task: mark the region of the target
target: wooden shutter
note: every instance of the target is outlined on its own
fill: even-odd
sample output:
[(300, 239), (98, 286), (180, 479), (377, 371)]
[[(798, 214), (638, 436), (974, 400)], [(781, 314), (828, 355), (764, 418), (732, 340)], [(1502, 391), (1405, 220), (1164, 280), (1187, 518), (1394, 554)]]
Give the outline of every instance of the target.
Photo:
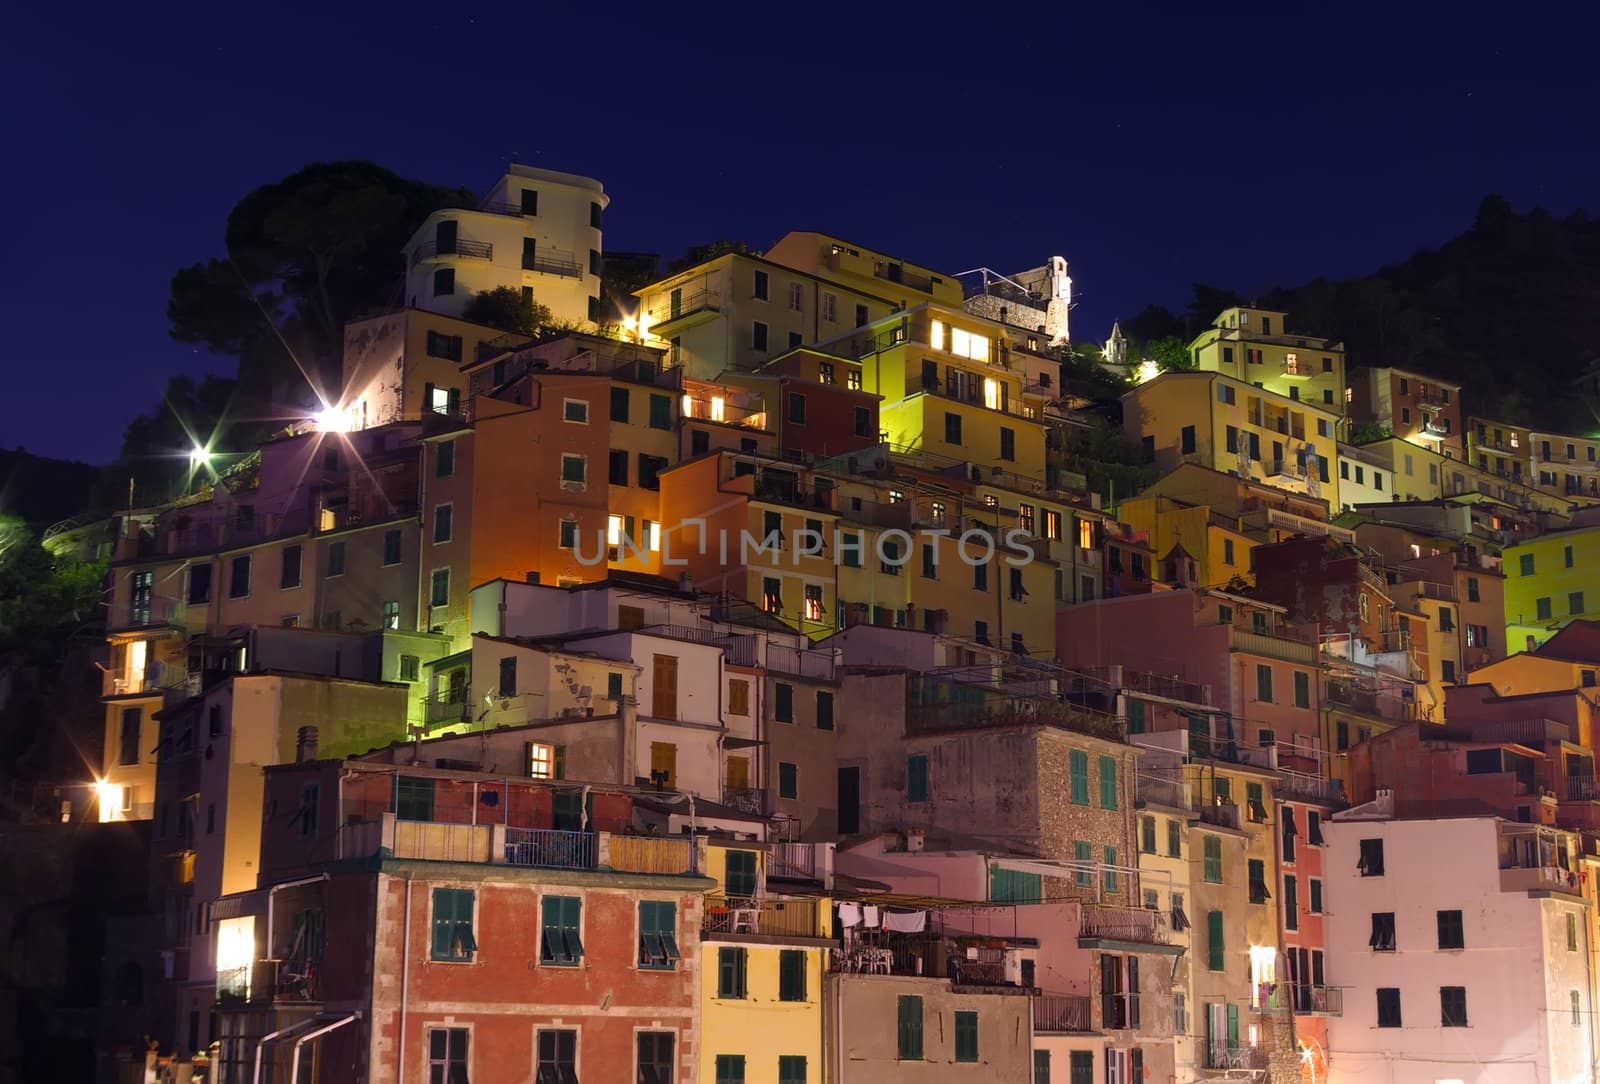
[(658, 718), (673, 720), (677, 719), (678, 669), (678, 660), (677, 656), (656, 654), (653, 663), (652, 714)]

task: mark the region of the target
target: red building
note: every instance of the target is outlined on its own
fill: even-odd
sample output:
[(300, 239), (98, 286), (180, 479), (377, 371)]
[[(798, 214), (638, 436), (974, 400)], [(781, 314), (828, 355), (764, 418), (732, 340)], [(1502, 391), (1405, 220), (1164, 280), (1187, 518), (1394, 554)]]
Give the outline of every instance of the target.
[(1272, 997), (1274, 1008), (1294, 1013), (1294, 1031), (1304, 1057), (1317, 1066), (1316, 1079), (1327, 1079), (1327, 1017), (1343, 1014), (1343, 990), (1327, 984), (1325, 917), (1325, 843), (1322, 828), (1332, 813), (1345, 805), (1336, 785), (1318, 778), (1284, 772), (1277, 785), (1279, 832), (1279, 917), (1284, 959)]
[(765, 399), (770, 427), (776, 431), (782, 454), (794, 459), (798, 453), (813, 460), (846, 454), (878, 445), (882, 440), (879, 419), (880, 396), (863, 391), (861, 368), (859, 362), (799, 349), (763, 367), (757, 375), (739, 377), (739, 382), (760, 391)]
[(623, 789), (358, 761), (317, 761), (267, 769), (260, 885), (256, 891), (222, 899), (212, 917), (218, 961), (219, 1081), (249, 1082), (259, 1047), (263, 1080), (286, 1081), (298, 1056), (300, 1081), (498, 1081), (646, 1079), (640, 1067), (660, 1067), (654, 1079), (693, 1080), (697, 1054), (693, 1043), (702, 895), (714, 882), (700, 875), (694, 840), (629, 834), (638, 816)]
[(1135, 530), (1127, 524), (1106, 520), (1101, 534), (1103, 550), (1104, 581), (1101, 595), (1108, 598), (1134, 594), (1143, 594), (1152, 591), (1154, 562), (1147, 532)]

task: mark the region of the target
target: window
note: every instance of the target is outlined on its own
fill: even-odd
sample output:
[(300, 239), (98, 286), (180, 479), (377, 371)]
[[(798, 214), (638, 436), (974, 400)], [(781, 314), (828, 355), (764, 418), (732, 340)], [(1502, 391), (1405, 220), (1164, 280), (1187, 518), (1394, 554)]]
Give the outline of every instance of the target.
[(402, 534), (399, 529), (385, 531), (384, 541), (383, 562), (385, 566), (394, 565), (400, 563), (402, 558)]
[(784, 723), (794, 723), (793, 704), (793, 687), (790, 683), (778, 682), (775, 687), (774, 708), (774, 716), (776, 721)]
[(119, 764), (124, 765), (133, 765), (139, 763), (142, 710), (137, 707), (123, 708), (119, 734)]
[(1574, 989), (1569, 991), (1570, 1017), (1570, 1022), (1573, 1027), (1581, 1026), (1582, 1019), (1580, 994), (1578, 990)]
[(432, 540), (434, 544), (448, 543), (452, 539), (453, 527), (453, 506), (449, 504), (439, 504), (434, 511)]
[(640, 453), (638, 457), (638, 486), (643, 489), (650, 490), (660, 490), (659, 474), (669, 466), (667, 458)]
[(945, 442), (949, 444), (958, 445), (962, 444), (962, 420), (959, 414), (951, 412), (946, 412), (944, 418)]
[(1117, 784), (1117, 760), (1111, 756), (1100, 756), (1099, 764), (1100, 808), (1115, 811), (1118, 807)]
[(1530, 553), (1519, 555), (1519, 574), (1522, 576), (1529, 576), (1534, 574), (1535, 566), (1534, 555)]
[(823, 291), (821, 298), (822, 319), (831, 322), (837, 322), (837, 295)]
[(680, 956), (676, 935), (676, 904), (669, 901), (641, 901), (639, 905), (639, 968), (650, 970), (673, 970)]
[(1033, 1065), (1032, 1084), (1050, 1084), (1050, 1051), (1040, 1049), (1033, 1051)]
[(458, 362), (462, 360), (463, 337), (448, 335), (430, 330), (426, 336), (426, 352), (428, 356)]
[(1264, 860), (1256, 859), (1248, 859), (1249, 898), (1252, 903), (1265, 903), (1271, 896), (1266, 882), (1265, 865)]
[(582, 898), (548, 895), (541, 902), (540, 964), (554, 966), (577, 966), (585, 953), (580, 934)]
[(1570, 544), (1564, 547), (1564, 567), (1569, 568), (1574, 567), (1574, 557), (1573, 548)]
[(638, 1084), (671, 1084), (675, 1078), (674, 1040), (676, 1036), (671, 1032), (639, 1032), (637, 1038)]
[(1002, 460), (1009, 461), (1015, 461), (1015, 431), (1008, 427), (1000, 427), (1000, 446), (999, 455)]
[(537, 1037), (537, 1069), (535, 1079), (539, 1084), (579, 1084), (576, 1072), (576, 1045), (577, 1031), (568, 1029), (538, 1030)]
[(798, 312), (803, 310), (803, 285), (797, 282), (788, 284), (788, 309)]
[(806, 998), (806, 987), (807, 971), (805, 950), (787, 949), (779, 951), (779, 1000), (786, 1002), (804, 1002)]
[(1299, 708), (1310, 708), (1310, 678), (1307, 672), (1295, 671), (1293, 675), (1294, 685), (1294, 705)]
[(1265, 664), (1256, 664), (1257, 700), (1263, 702), (1273, 702), (1273, 673), (1271, 667)]
[(1440, 988), (1441, 1027), (1468, 1027), (1465, 987), (1458, 986), (1445, 986)]
[(1176, 818), (1169, 818), (1167, 822), (1166, 854), (1171, 857), (1181, 857), (1181, 822)]
[(1285, 805), (1281, 809), (1280, 817), (1281, 821), (1281, 854), (1283, 863), (1293, 863), (1295, 859), (1295, 846), (1298, 833), (1296, 825), (1295, 813), (1293, 807)]
[(1146, 725), (1146, 704), (1139, 700), (1128, 700), (1127, 705), (1128, 732), (1135, 734), (1144, 732)]
[(757, 351), (764, 352), (768, 349), (768, 326), (765, 322), (755, 321), (752, 324), (752, 348)]
[(1298, 930), (1298, 882), (1296, 877), (1292, 875), (1286, 875), (1283, 880), (1283, 898), (1282, 905), (1284, 917), (1285, 928), (1289, 930)]
[(1382, 839), (1361, 839), (1360, 844), (1360, 854), (1357, 868), (1361, 876), (1384, 876), (1384, 848)]
[(558, 525), (558, 546), (562, 549), (574, 549), (577, 543), (578, 527), (576, 520), (570, 519), (562, 519)]
[(791, 424), (802, 425), (806, 424), (807, 414), (807, 400), (804, 394), (790, 392), (787, 397), (787, 419)]
[(899, 1060), (923, 1060), (923, 1000), (920, 996), (902, 995), (898, 997), (897, 1012), (897, 1056)]
[(1074, 878), (1075, 884), (1080, 887), (1092, 887), (1092, 846), (1088, 841), (1076, 840), (1074, 844), (1074, 859), (1076, 867)]
[(1116, 868), (1117, 862), (1117, 849), (1113, 846), (1103, 846), (1103, 890), (1107, 892), (1116, 892), (1118, 888), (1118, 876)]
[(1143, 815), (1140, 819), (1140, 849), (1143, 854), (1156, 854), (1156, 820), (1153, 816)]
[(578, 424), (587, 424), (589, 420), (589, 404), (587, 400), (563, 399), (563, 421)]
[(741, 679), (730, 679), (728, 689), (728, 713), (745, 716), (750, 715), (749, 706), (749, 681)]
[(714, 1084), (745, 1084), (745, 1059), (743, 1055), (718, 1054), (715, 1058), (715, 1067)]
[(433, 293), (435, 297), (452, 295), (454, 291), (454, 269), (448, 268), (435, 270), (433, 278)]
[(477, 949), (473, 928), (475, 893), (470, 889), (436, 888), (432, 892), (433, 914), (431, 956), (434, 961), (471, 962)]
[(1575, 615), (1580, 614), (1584, 612), (1584, 593), (1581, 591), (1569, 592), (1568, 601), (1569, 613)]
[(658, 395), (650, 395), (649, 427), (663, 430), (671, 428), (671, 410), (672, 402), (670, 396)]
[(1206, 834), (1203, 838), (1203, 877), (1205, 882), (1219, 884), (1223, 882), (1222, 850), (1221, 837)]
[(747, 997), (748, 950), (741, 947), (718, 947), (718, 980), (717, 997), (723, 999), (743, 999)]
[(562, 454), (561, 459), (561, 482), (566, 483), (571, 483), (579, 485), (586, 483), (586, 472), (587, 460), (585, 456), (577, 454)]
[(240, 598), (247, 597), (250, 592), (251, 566), (251, 556), (247, 554), (231, 558), (230, 567), (229, 598)]
[(1552, 603), (1550, 597), (1540, 597), (1535, 600), (1536, 606), (1536, 616), (1538, 620), (1544, 621), (1552, 619)]
[(1464, 949), (1463, 911), (1459, 910), (1440, 910), (1436, 912), (1438, 949)]
[(858, 303), (855, 307), (855, 326), (860, 327), (865, 326), (869, 321), (869, 310), (867, 305)]
[[(209, 603), (211, 596), (213, 566), (209, 563), (191, 565), (189, 572), (187, 602), (192, 605)], [(332, 543), (330, 549), (329, 576), (343, 574), (343, 542)], [(339, 561), (337, 571), (333, 569), (332, 552), (335, 547), (339, 552)]]
[(429, 1028), (428, 1032), (429, 1050), (429, 1081), (444, 1084), (465, 1084), (468, 1080), (468, 1060), (469, 1030), (464, 1028)]
[(918, 754), (907, 757), (907, 802), (929, 802), (929, 764), (927, 755)]
[(1308, 845), (1319, 846), (1323, 845), (1323, 839), (1320, 828), (1321, 814), (1314, 810), (1307, 810), (1307, 834), (1306, 841)]
[(1084, 805), (1089, 804), (1088, 759), (1087, 753), (1079, 750), (1072, 750), (1069, 754), (1070, 800), (1073, 804)]
[(1221, 911), (1213, 910), (1207, 912), (1207, 966), (1210, 971), (1223, 971), (1225, 963), (1225, 949), (1223, 915)]
[(969, 1010), (958, 1010), (954, 1012), (955, 1036), (955, 1061), (959, 1063), (974, 1063), (978, 1061), (978, 1012)]
[(816, 694), (816, 724), (818, 729), (827, 730), (834, 730), (834, 696), (832, 692), (819, 690)]
[(871, 437), (871, 412), (867, 407), (853, 407), (853, 434), (861, 437)]
[(778, 1084), (807, 1084), (806, 1067), (806, 1057), (799, 1055), (779, 1055)]
[(725, 892), (728, 897), (744, 899), (752, 898), (756, 895), (757, 885), (757, 875), (756, 852), (741, 850), (726, 850), (724, 854), (725, 868)]
[(1578, 937), (1576, 916), (1570, 912), (1565, 915), (1566, 943), (1567, 951), (1572, 952), (1578, 951)]
[(754, 299), (763, 300), (769, 300), (769, 277), (767, 272), (762, 270), (755, 270), (753, 276), (753, 291), (752, 295)]
[(798, 798), (797, 764), (789, 762), (779, 762), (779, 798), (793, 800)]
[(430, 606), (436, 608), (444, 607), (449, 604), (450, 588), (450, 569), (433, 570), (431, 577), (430, 590)]
[(1182, 454), (1193, 454), (1196, 450), (1196, 427), (1192, 425), (1182, 427), (1181, 433), (1180, 448)]
[(1396, 937), (1395, 916), (1393, 912), (1376, 912), (1371, 914), (1371, 932), (1369, 938), (1369, 947), (1375, 951), (1392, 952), (1396, 950)]

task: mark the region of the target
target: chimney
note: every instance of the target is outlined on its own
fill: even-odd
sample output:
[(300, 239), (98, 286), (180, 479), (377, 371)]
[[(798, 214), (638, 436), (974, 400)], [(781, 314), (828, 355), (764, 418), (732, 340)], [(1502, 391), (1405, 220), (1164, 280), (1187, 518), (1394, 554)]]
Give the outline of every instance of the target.
[(318, 757), (318, 745), (319, 741), (318, 728), (314, 726), (304, 726), (299, 728), (297, 736), (296, 753), (296, 761), (300, 763), (315, 761)]

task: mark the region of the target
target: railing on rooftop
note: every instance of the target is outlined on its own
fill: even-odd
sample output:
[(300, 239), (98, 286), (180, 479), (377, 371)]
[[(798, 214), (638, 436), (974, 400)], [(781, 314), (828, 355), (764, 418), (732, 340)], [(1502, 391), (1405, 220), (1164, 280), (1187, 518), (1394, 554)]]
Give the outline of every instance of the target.
[(597, 863), (597, 837), (594, 833), (570, 831), (506, 827), (504, 851), (506, 864), (529, 867), (579, 869), (594, 869)]
[(769, 643), (767, 650), (767, 667), (769, 671), (826, 681), (833, 681), (837, 675), (838, 657), (832, 649), (801, 648), (779, 643)]
[(1079, 673), (1104, 682), (1110, 687), (1145, 693), (1150, 695), (1201, 704), (1209, 704), (1209, 687), (1202, 683), (1188, 681), (1174, 675), (1164, 675), (1131, 669), (1118, 665), (1080, 668)]
[(1576, 776), (1568, 775), (1565, 780), (1565, 800), (1582, 801), (1600, 800), (1600, 778), (1591, 775), (1587, 776)]
[(656, 636), (721, 648), (724, 652), (727, 662), (743, 666), (755, 666), (759, 664), (757, 636), (733, 634), (717, 630), (671, 624), (654, 624), (631, 630), (639, 634)]
[(1279, 779), (1276, 787), (1277, 793), (1281, 796), (1333, 803), (1342, 802), (1344, 798), (1342, 782), (1308, 774), (1280, 769)]
[(1180, 778), (1138, 770), (1135, 777), (1136, 802), (1142, 804), (1152, 803), (1180, 809), (1191, 808), (1190, 785)]
[(1287, 661), (1312, 664), (1316, 661), (1317, 645), (1308, 641), (1295, 640), (1283, 636), (1257, 632), (1229, 626), (1229, 649)]
[(1091, 998), (1087, 995), (1053, 994), (1042, 994), (1032, 998), (1032, 1013), (1034, 1030), (1038, 1033), (1064, 1033), (1087, 1032), (1092, 1030)]

